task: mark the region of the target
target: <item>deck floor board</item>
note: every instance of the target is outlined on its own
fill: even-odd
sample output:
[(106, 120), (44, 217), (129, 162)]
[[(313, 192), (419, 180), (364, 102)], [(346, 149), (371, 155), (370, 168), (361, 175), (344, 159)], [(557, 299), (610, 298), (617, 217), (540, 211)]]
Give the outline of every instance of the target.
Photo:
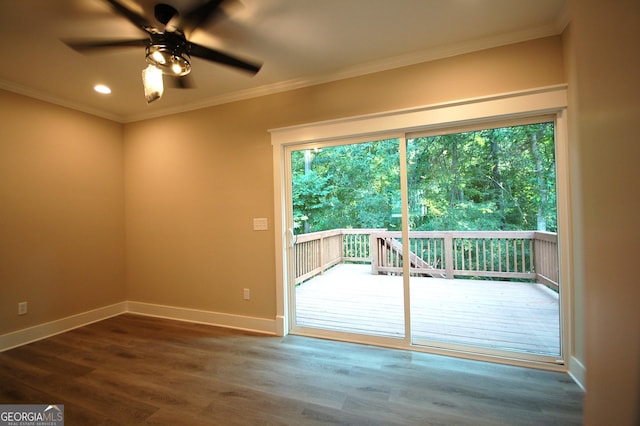
[[(557, 293), (540, 284), (462, 279), (451, 280), (436, 278), (412, 277), (410, 287), (412, 334), (414, 339), (485, 347), (556, 356), (560, 354), (559, 298)], [(404, 336), (403, 289), (402, 276), (371, 275), (370, 265), (340, 264), (328, 271), (296, 287), (296, 325), (301, 326), (353, 333), (371, 334), (388, 337), (400, 337)]]

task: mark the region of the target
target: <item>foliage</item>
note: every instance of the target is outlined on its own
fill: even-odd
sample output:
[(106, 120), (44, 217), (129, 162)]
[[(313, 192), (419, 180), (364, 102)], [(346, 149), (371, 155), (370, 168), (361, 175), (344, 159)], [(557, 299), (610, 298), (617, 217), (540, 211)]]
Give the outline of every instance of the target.
[[(535, 229), (556, 231), (556, 208), (553, 123), (536, 124), (415, 138), (407, 140), (407, 172), (410, 230), (502, 230)], [(375, 228), (400, 229), (401, 208), (399, 143), (396, 139), (330, 147), (314, 151), (296, 151), (292, 152), (293, 204), (294, 221), (297, 233), (339, 228)]]

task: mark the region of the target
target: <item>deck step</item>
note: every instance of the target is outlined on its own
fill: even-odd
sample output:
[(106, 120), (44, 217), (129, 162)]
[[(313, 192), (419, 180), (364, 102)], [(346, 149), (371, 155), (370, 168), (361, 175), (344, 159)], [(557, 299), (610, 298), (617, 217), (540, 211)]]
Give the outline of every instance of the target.
[[(403, 258), (403, 247), (402, 243), (393, 237), (388, 238), (379, 238), (379, 242), (380, 241), (389, 249), (393, 251), (398, 254), (401, 259)], [(433, 270), (433, 266), (428, 263), (416, 254), (410, 250), (409, 253), (409, 258), (410, 266), (418, 269)], [(436, 278), (446, 278), (444, 274), (433, 272), (424, 271), (426, 275)]]

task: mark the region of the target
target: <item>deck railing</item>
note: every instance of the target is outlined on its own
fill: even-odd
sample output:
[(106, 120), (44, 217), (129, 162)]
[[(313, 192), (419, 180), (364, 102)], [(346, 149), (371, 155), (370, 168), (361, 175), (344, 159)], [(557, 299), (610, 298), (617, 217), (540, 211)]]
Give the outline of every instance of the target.
[[(535, 231), (414, 231), (409, 233), (409, 271), (413, 275), (453, 278), (457, 276), (532, 280), (558, 289), (557, 233)], [(299, 283), (316, 275), (336, 264), (344, 262), (356, 262), (371, 263), (373, 274), (398, 274), (403, 272), (404, 261), (402, 237), (400, 232), (380, 229), (335, 229), (326, 231), (297, 235), (295, 247), (295, 282)]]
[(295, 284), (299, 283), (323, 272), (330, 267), (343, 262), (360, 262), (367, 263), (371, 262), (370, 239), (371, 234), (384, 231), (384, 229), (336, 229), (297, 235), (295, 239), (294, 254)]

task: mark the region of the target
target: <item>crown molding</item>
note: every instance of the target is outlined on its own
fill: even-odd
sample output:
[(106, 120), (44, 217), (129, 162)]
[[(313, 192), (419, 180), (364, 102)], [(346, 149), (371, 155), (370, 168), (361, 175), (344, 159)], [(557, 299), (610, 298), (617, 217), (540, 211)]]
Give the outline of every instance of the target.
[(178, 106), (144, 111), (136, 114), (120, 115), (106, 111), (88, 107), (48, 93), (0, 79), (0, 88), (5, 90), (121, 123), (127, 123), (162, 117), (259, 97), (317, 85), (418, 64), (502, 46), (560, 34), (568, 23), (567, 13), (563, 13), (553, 24), (523, 31), (500, 34), (484, 38), (466, 41), (446, 46), (427, 49), (347, 67), (330, 73), (311, 75), (285, 81), (233, 92)]
[(124, 123), (124, 117), (105, 111), (88, 107), (51, 94), (24, 86), (16, 83), (0, 79), (0, 89), (8, 91), (31, 98), (67, 108), (117, 122)]

